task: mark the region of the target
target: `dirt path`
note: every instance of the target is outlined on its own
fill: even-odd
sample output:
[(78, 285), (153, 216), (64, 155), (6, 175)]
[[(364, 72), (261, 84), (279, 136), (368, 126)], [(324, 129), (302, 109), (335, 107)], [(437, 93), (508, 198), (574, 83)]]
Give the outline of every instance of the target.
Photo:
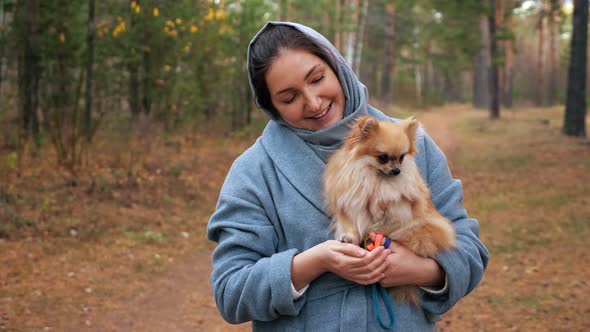
[[(209, 283), (209, 277), (211, 270), (211, 252), (196, 253), (173, 268), (163, 277), (153, 283), (153, 285), (140, 294), (127, 305), (125, 310), (105, 314), (97, 313), (87, 331), (139, 331), (146, 332), (155, 331), (247, 331), (252, 330), (249, 323), (236, 326), (224, 322), (216, 308)], [(452, 124), (456, 116), (458, 109), (450, 108), (441, 112), (426, 113), (419, 118), (428, 132), (447, 155), (450, 161), (459, 148), (453, 135)]]
[(194, 254), (173, 268), (164, 276), (130, 302), (124, 311), (114, 312), (102, 318), (98, 318), (96, 325), (91, 326), (87, 331), (143, 331), (147, 332), (172, 331), (250, 331), (250, 324), (245, 324), (234, 326), (224, 322), (218, 312), (213, 299), (212, 291), (209, 285), (209, 277), (211, 270), (211, 256), (210, 252)]

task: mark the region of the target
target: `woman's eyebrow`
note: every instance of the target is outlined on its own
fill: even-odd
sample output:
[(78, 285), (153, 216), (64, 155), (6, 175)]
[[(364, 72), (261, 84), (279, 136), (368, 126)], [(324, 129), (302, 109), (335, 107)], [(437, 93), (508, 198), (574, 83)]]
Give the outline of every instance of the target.
[(304, 80), (307, 80), (308, 78), (317, 67), (321, 65), (319, 64), (317, 64), (313, 66), (307, 73), (304, 78)]
[[(307, 80), (309, 76), (313, 73), (316, 68), (320, 66), (320, 64), (316, 64), (307, 72), (304, 78), (304, 80)], [(287, 92), (288, 92), (293, 89), (291, 88), (286, 88), (282, 90), (281, 90), (276, 93), (278, 95)]]

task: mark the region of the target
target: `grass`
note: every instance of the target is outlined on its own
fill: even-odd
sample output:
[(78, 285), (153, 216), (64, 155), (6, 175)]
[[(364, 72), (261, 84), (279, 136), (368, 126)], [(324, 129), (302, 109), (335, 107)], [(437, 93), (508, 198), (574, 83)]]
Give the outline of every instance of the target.
[[(562, 106), (548, 109), (520, 109), (502, 114), (503, 118), (498, 121), (489, 121), (485, 112), (466, 111), (457, 116), (454, 123), (460, 148), (454, 158), (454, 174), (464, 181), (466, 210), (480, 221), (482, 239), (490, 251), (491, 259), (484, 279), (479, 287), (446, 317), (450, 330), (481, 330), (485, 331), (510, 330), (560, 331), (583, 330), (590, 326), (590, 300), (580, 294), (588, 294), (590, 287), (586, 281), (590, 268), (583, 262), (587, 261), (586, 247), (590, 236), (590, 184), (590, 146), (587, 141), (563, 136), (560, 132), (563, 114)], [(495, 318), (484, 322), (468, 322), (457, 317), (469, 317), (476, 315)]]

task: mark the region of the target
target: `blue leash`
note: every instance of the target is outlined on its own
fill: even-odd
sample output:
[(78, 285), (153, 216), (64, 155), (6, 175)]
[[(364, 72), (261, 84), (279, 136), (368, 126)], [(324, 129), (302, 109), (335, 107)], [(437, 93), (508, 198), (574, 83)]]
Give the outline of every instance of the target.
[[(371, 285), (372, 297), (375, 315), (376, 319), (381, 327), (385, 330), (392, 330), (395, 324), (395, 317), (392, 304), (385, 288), (380, 285), (376, 283)], [(380, 314), (379, 308), (378, 287), (380, 290), (381, 296), (386, 306), (388, 313), (391, 318), (391, 321), (389, 325), (385, 325), (381, 319)]]

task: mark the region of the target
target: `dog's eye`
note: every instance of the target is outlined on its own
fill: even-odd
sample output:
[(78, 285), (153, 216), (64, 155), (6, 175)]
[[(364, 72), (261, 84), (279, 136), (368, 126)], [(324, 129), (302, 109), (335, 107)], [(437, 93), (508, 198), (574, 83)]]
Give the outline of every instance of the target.
[(383, 164), (388, 162), (389, 161), (389, 157), (385, 154), (382, 154), (377, 157), (379, 162)]
[(399, 162), (402, 163), (404, 158), (405, 154), (402, 154), (399, 158)]

